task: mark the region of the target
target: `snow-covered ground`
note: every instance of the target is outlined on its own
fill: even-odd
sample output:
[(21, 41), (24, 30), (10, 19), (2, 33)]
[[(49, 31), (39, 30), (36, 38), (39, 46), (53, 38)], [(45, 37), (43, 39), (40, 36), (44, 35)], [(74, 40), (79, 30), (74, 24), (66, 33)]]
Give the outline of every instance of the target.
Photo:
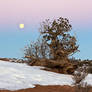
[[(31, 66), (25, 65), (27, 64), (13, 63), (2, 61), (0, 61), (0, 89), (16, 90), (28, 88), (32, 88), (36, 86), (35, 85), (39, 84), (37, 85), (72, 85), (74, 82), (71, 75), (67, 75), (61, 74), (50, 72), (44, 70), (40, 70), (40, 67)], [(88, 80), (87, 82), (90, 84), (91, 83), (92, 85), (92, 75), (91, 75), (87, 77), (85, 81)]]
[(86, 85), (91, 85), (92, 87), (92, 74), (88, 74), (84, 81), (83, 82), (88, 84)]

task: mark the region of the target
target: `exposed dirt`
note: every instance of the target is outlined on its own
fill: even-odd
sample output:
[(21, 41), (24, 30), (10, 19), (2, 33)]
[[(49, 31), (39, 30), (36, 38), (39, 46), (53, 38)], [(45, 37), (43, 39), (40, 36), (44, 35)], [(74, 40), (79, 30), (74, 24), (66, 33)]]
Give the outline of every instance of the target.
[[(4, 90), (0, 90), (0, 92), (76, 92), (74, 87), (66, 86), (40, 86), (38, 85), (34, 88), (25, 89), (14, 91)], [(92, 88), (88, 91), (91, 92), (92, 92)]]
[(0, 60), (5, 61), (9, 61), (9, 59), (7, 58), (0, 58)]

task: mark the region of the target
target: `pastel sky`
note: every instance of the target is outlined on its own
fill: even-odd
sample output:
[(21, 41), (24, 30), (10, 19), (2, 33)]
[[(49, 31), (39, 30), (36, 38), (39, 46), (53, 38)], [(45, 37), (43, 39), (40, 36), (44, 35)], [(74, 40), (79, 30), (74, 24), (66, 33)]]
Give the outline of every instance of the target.
[[(19, 58), (23, 56), (23, 50), (24, 46), (30, 43), (30, 41), (36, 40), (39, 35), (38, 30), (40, 23), (44, 20), (48, 18), (53, 19), (53, 18), (57, 18), (61, 16), (69, 19), (73, 27), (72, 32), (76, 33), (78, 41), (80, 52), (75, 55), (76, 58), (87, 59), (92, 59), (92, 38), (92, 0), (0, 0), (0, 57), (17, 57)], [(24, 23), (25, 24), (25, 28), (22, 30), (20, 30), (18, 26), (19, 26), (20, 23)]]

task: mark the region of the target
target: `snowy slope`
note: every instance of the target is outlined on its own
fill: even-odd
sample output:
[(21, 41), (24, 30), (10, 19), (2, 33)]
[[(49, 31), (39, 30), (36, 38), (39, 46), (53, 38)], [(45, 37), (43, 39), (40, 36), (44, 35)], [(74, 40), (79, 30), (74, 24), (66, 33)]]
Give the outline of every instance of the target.
[(72, 76), (68, 75), (60, 74), (46, 71), (42, 70), (41, 71), (39, 67), (35, 67), (29, 66), (25, 64), (13, 63), (8, 62), (0, 61), (0, 89), (16, 90), (28, 88), (32, 88), (35, 87), (36, 84), (41, 85), (72, 85), (74, 81), (72, 80)]
[[(69, 85), (71, 86), (74, 82), (72, 78), (73, 76), (61, 74), (51, 72), (43, 70), (40, 70), (40, 67), (33, 66), (29, 66), (25, 64), (15, 63), (8, 62), (2, 61), (0, 61), (0, 89), (16, 90), (28, 88), (32, 88), (36, 86), (35, 85), (39, 84), (37, 85)], [(87, 84), (92, 85), (92, 74), (87, 74), (89, 75), (85, 78), (84, 82), (87, 82)]]

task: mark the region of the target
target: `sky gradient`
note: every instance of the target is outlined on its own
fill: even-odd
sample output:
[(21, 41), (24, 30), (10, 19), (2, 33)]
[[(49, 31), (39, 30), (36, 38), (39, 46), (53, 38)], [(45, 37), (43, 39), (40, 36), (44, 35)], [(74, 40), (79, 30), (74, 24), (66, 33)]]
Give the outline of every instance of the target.
[[(23, 50), (24, 46), (30, 43), (30, 41), (36, 40), (39, 35), (38, 33), (38, 29), (42, 21), (48, 18), (52, 19), (57, 18), (61, 16), (69, 19), (73, 27), (72, 32), (76, 33), (78, 41), (80, 52), (75, 55), (76, 58), (87, 59), (92, 59), (92, 38), (92, 0), (0, 0), (0, 57), (19, 57), (19, 58), (23, 56)], [(23, 30), (19, 29), (19, 25), (20, 23), (24, 23), (25, 24), (25, 28)]]

